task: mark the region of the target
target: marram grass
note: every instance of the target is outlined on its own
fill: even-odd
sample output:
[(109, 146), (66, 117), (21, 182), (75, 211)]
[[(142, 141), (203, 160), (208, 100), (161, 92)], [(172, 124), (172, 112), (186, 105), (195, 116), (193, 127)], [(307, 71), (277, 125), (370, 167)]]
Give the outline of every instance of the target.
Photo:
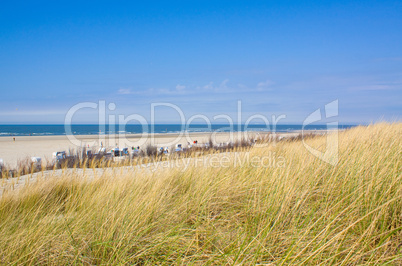
[[(382, 123), (365, 127), (357, 127), (339, 134), (339, 161), (336, 166), (332, 166), (311, 155), (304, 147), (301, 141), (279, 143), (266, 147), (250, 149), (249, 158), (261, 158), (269, 154), (272, 160), (281, 160), (262, 168), (249, 160), (223, 167), (192, 166), (184, 171), (177, 169), (163, 169), (135, 174), (119, 175), (119, 171), (91, 180), (67, 176), (63, 178), (52, 178), (29, 185), (20, 190), (4, 194), (0, 201), (0, 264), (157, 264), (276, 265), (330, 264), (342, 265), (381, 264), (402, 265), (402, 123)], [(308, 144), (319, 149), (324, 149), (326, 136), (307, 140)]]

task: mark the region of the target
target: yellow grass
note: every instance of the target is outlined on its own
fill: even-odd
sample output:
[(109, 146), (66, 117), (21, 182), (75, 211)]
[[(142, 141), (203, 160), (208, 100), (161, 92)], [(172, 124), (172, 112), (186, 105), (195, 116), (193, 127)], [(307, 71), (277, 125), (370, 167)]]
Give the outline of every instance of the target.
[[(71, 177), (55, 178), (29, 185), (21, 190), (4, 194), (0, 202), (0, 263), (23, 264), (207, 264), (265, 264), (269, 265), (336, 264), (342, 265), (375, 264), (402, 265), (402, 169), (401, 165), (402, 137), (402, 123), (382, 124), (354, 128), (339, 134), (339, 161), (336, 166), (332, 166), (311, 155), (304, 147), (301, 141), (279, 143), (275, 146), (253, 148), (247, 153), (241, 151), (221, 167), (194, 165), (183, 171), (179, 169), (160, 169), (154, 172), (140, 174), (121, 174), (117, 171), (92, 180)], [(325, 146), (325, 136), (307, 140), (309, 145), (321, 149)], [(261, 166), (257, 158), (270, 158), (271, 162)]]

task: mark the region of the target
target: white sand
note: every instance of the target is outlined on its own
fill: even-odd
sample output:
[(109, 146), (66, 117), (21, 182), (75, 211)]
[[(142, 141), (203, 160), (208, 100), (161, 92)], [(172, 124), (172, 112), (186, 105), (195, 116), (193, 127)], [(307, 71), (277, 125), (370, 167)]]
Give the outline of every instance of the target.
[[(171, 134), (160, 134), (141, 136), (141, 134), (129, 135), (124, 136), (112, 135), (107, 136), (103, 135), (98, 136), (88, 135), (76, 136), (76, 139), (70, 139), (66, 136), (27, 136), (15, 137), (15, 142), (12, 137), (0, 137), (0, 159), (3, 159), (5, 165), (13, 168), (17, 166), (17, 162), (31, 157), (41, 157), (44, 161), (52, 159), (52, 153), (58, 151), (68, 151), (70, 148), (76, 150), (89, 145), (89, 149), (98, 150), (101, 144), (106, 148), (111, 149), (117, 146), (121, 148), (126, 147), (135, 147), (139, 146), (143, 150), (148, 144), (152, 144), (158, 147), (171, 147), (179, 143), (186, 147), (188, 142), (192, 143), (195, 139), (200, 143), (207, 143), (212, 136), (214, 143), (224, 143), (237, 140), (244, 137), (255, 138), (264, 135), (268, 133), (248, 133), (248, 135), (236, 132), (234, 133), (216, 133), (211, 135), (211, 133), (191, 133), (187, 135)], [(280, 135), (294, 135), (294, 133), (280, 133)]]

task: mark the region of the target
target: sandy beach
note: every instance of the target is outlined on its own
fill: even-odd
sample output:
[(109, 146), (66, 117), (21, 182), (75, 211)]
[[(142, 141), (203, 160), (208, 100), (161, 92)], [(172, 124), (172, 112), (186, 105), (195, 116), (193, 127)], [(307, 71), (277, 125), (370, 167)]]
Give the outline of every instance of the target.
[[(268, 132), (255, 132), (243, 133), (235, 132), (233, 133), (209, 133), (167, 134), (152, 134), (114, 135), (91, 135), (69, 136), (25, 136), (15, 137), (15, 142), (13, 137), (0, 137), (0, 159), (3, 159), (4, 164), (12, 168), (16, 166), (19, 160), (24, 160), (31, 157), (41, 157), (44, 161), (52, 159), (52, 153), (58, 151), (76, 150), (80, 148), (85, 147), (97, 151), (101, 146), (111, 149), (117, 147), (121, 148), (126, 147), (139, 147), (143, 149), (150, 144), (159, 147), (171, 147), (177, 144), (182, 144), (184, 148), (190, 143), (197, 140), (199, 144), (207, 143), (211, 137), (215, 143), (224, 143), (238, 140), (244, 137), (249, 138), (254, 138), (263, 137)], [(290, 136), (298, 133), (276, 133), (282, 136)]]

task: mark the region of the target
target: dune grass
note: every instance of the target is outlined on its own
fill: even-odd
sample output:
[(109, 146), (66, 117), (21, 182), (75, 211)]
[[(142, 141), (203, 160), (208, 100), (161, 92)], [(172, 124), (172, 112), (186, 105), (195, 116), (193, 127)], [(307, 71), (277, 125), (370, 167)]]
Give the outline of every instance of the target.
[[(238, 150), (243, 157), (223, 167), (192, 166), (184, 171), (177, 169), (165, 169), (140, 175), (120, 175), (116, 172), (90, 181), (80, 178), (68, 177), (51, 179), (28, 186), (17, 192), (6, 193), (0, 200), (0, 263), (23, 264), (184, 264), (223, 264), (310, 265), (402, 264), (402, 168), (401, 164), (402, 138), (402, 123), (383, 123), (364, 127), (357, 127), (339, 134), (339, 163), (334, 167), (309, 154), (300, 141), (282, 142), (266, 147), (254, 147), (246, 153)], [(308, 139), (310, 145), (322, 149), (325, 145), (325, 137)], [(271, 159), (271, 163), (263, 165), (245, 158), (265, 158)]]

